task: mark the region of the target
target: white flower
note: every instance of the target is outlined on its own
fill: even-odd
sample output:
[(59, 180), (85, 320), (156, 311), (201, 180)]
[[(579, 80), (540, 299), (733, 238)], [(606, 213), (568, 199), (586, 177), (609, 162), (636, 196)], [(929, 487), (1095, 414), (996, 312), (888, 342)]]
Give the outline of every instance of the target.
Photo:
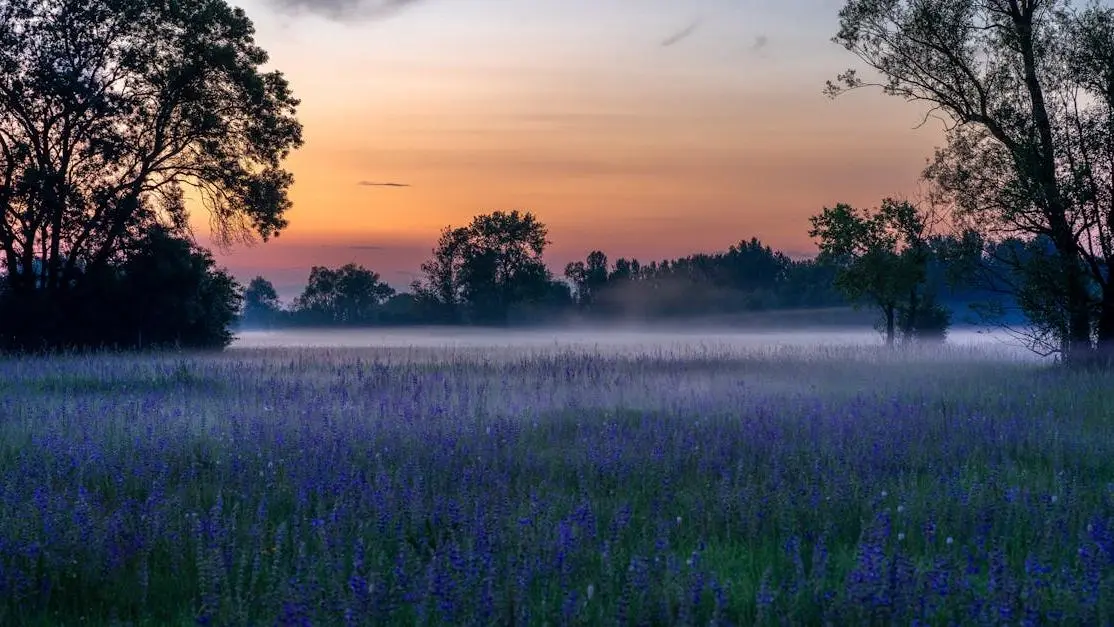
[(905, 535), (902, 531), (901, 533), (898, 533), (897, 539), (899, 540), (897, 541), (902, 541), (905, 539)]
[(588, 600), (592, 599), (594, 595), (595, 589), (593, 584), (589, 584), (587, 587), (587, 592), (586, 590)]
[(681, 525), (682, 521), (682, 517), (681, 516), (677, 516), (676, 520), (676, 524), (679, 525)]
[(1056, 503), (1058, 498), (1057, 495), (1052, 495), (1050, 499), (1051, 503)]
[(888, 492), (884, 490), (881, 493), (881, 497), (884, 498), (885, 498), (888, 496)]
[(949, 535), (946, 539), (946, 544), (949, 545), (953, 544), (954, 541), (952, 537), (950, 536)]
[(904, 510), (905, 509), (903, 505), (899, 505), (897, 508), (897, 512), (901, 514)]

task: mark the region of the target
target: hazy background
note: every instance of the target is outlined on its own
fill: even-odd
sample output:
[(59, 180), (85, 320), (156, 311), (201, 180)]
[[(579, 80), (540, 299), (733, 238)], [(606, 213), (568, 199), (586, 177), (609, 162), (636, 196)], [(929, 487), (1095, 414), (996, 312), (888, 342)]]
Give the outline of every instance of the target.
[(532, 211), (551, 228), (547, 261), (556, 269), (598, 247), (613, 257), (655, 259), (721, 249), (750, 235), (791, 254), (811, 254), (807, 216), (839, 201), (873, 207), (883, 196), (913, 191), (918, 174), (940, 135), (935, 124), (916, 131), (918, 112), (901, 101), (866, 92), (831, 101), (821, 94), (825, 80), (854, 63), (853, 57), (828, 40), (837, 31), (840, 0), (432, 0), (352, 3), (343, 1), (245, 0), (239, 2), (256, 23), (259, 43), (272, 54), (272, 65), (286, 73), (300, 99), (307, 142), (288, 163), (296, 177), (289, 228), (276, 242), (217, 255), (242, 281), (265, 273), (285, 299), (296, 295), (312, 266), (359, 262), (377, 271), (396, 288), (407, 285), (444, 225), (461, 225), (480, 212), (517, 208)]

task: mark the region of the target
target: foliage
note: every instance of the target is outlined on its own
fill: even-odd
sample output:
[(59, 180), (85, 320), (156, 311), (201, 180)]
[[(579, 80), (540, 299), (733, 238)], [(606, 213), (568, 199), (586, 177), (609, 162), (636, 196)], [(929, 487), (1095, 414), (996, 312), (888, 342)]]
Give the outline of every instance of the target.
[(293, 312), (312, 322), (328, 324), (354, 325), (377, 323), (384, 302), (395, 294), (394, 289), (381, 281), (379, 274), (353, 262), (336, 269), (316, 266), (311, 269), (307, 286), (294, 303)]
[(6, 290), (0, 297), (0, 325), (5, 331), (0, 346), (7, 350), (110, 348), (223, 348), (233, 340), (229, 328), (240, 309), (242, 297), (239, 286), (225, 270), (217, 268), (212, 255), (189, 241), (155, 226), (131, 245), (124, 258), (94, 274), (90, 273), (60, 301), (39, 290), (28, 294)]
[(247, 326), (259, 326), (268, 327), (273, 325), (277, 322), (282, 312), (281, 302), (273, 284), (261, 276), (256, 276), (250, 281), (243, 294), (243, 308), (240, 318), (240, 324)]
[[(426, 280), (413, 283), (409, 293), (396, 294), (382, 301), (376, 313), (356, 324), (367, 325), (490, 324), (531, 325), (574, 320), (603, 322), (608, 321), (702, 320), (727, 323), (739, 314), (767, 310), (841, 308), (849, 301), (835, 286), (840, 267), (823, 259), (793, 259), (754, 238), (744, 239), (724, 250), (644, 263), (636, 259), (618, 258), (611, 264), (605, 251), (591, 251), (585, 260), (566, 264), (564, 282), (550, 276), (540, 255), (526, 253), (528, 261), (513, 276), (514, 288), (500, 287), (488, 263), (499, 255), (484, 257), (470, 226), (444, 229), (431, 258), (422, 265)], [(961, 237), (929, 235), (918, 232), (914, 239), (924, 254), (923, 281), (916, 294), (900, 293), (905, 300), (915, 296), (921, 305), (911, 310), (905, 302), (895, 308), (894, 328), (906, 339), (943, 339), (954, 310), (967, 304), (994, 300), (999, 294), (982, 284), (982, 272), (991, 269), (988, 258), (980, 257), (982, 242), (971, 232)], [(296, 306), (280, 314), (278, 324), (302, 326), (346, 324), (339, 319)], [(502, 288), (514, 297), (502, 318), (491, 318), (491, 305), (498, 305)], [(900, 203), (887, 202), (885, 210), (896, 214), (890, 221), (915, 220), (904, 227), (925, 230), (912, 216), (901, 217)]]
[(415, 291), (451, 322), (467, 321), (484, 324), (502, 324), (508, 321), (512, 308), (544, 300), (552, 293), (550, 273), (541, 258), (548, 241), (546, 228), (532, 213), (497, 211), (475, 217), (467, 227), (445, 229), (433, 252), (433, 258), (422, 266), (426, 281), (414, 284)]
[(198, 200), (209, 212), (217, 239), (224, 242), (256, 235), (266, 240), (283, 230), (291, 178), (279, 162), (301, 143), (301, 128), (294, 116), (297, 103), (281, 73), (260, 71), (268, 55), (254, 43), (252, 24), (243, 11), (220, 0), (10, 0), (0, 4), (0, 246), (8, 290), (47, 308), (58, 308), (74, 296), (66, 292), (93, 289), (82, 282), (101, 280), (154, 225), (180, 234), (187, 225), (187, 199)]
[(564, 271), (564, 275), (575, 287), (577, 304), (583, 309), (590, 309), (595, 302), (598, 292), (607, 284), (609, 276), (607, 255), (602, 251), (596, 250), (589, 253), (585, 261), (568, 262)]
[[(835, 39), (883, 77), (878, 85), (886, 93), (924, 104), (947, 121), (947, 142), (924, 173), (967, 226), (979, 230), (990, 247), (1007, 238), (1044, 238), (1055, 247), (1055, 254), (1024, 258), (1043, 267), (1016, 270), (1015, 274), (1040, 276), (1042, 282), (1018, 284), (1014, 295), (1020, 302), (1037, 303), (1026, 311), (1040, 328), (1058, 335), (1053, 343), (1073, 363), (1114, 357), (1114, 288), (1107, 269), (1114, 260), (1114, 182), (1114, 54), (1114, 8), (1065, 0), (1032, 0), (976, 2), (969, 0), (848, 0), (841, 12), (841, 28)], [(851, 69), (828, 87), (832, 95), (869, 85)], [(1042, 266), (1059, 264), (1055, 271)]]
[(422, 264), (421, 270), (426, 280), (413, 282), (411, 287), (417, 298), (419, 308), (423, 313), (423, 317), (445, 323), (463, 323), (463, 267), (469, 231), (466, 227), (446, 227), (441, 233), (432, 253), (433, 257)]
[[(120, 331), (134, 334), (136, 348), (175, 346), (186, 348), (223, 348), (231, 342), (232, 335), (229, 329), (242, 305), (240, 286), (222, 269), (218, 269), (212, 255), (186, 239), (173, 236), (161, 229), (156, 228), (151, 230), (142, 246), (127, 258), (120, 269), (123, 298), (109, 304), (128, 303), (127, 308), (120, 315)], [(126, 334), (116, 341), (118, 346), (130, 345)]]
[(899, 328), (906, 341), (914, 339), (919, 328), (919, 320), (926, 315), (931, 319), (931, 327), (947, 326), (945, 315), (934, 303), (934, 294), (926, 291), (927, 266), (931, 253), (927, 236), (927, 217), (910, 203), (886, 199), (878, 210), (872, 212), (856, 209), (841, 203), (811, 218), (810, 236), (819, 239), (819, 261), (836, 267), (835, 285), (854, 304), (866, 303), (879, 310), (882, 317), (881, 325), (888, 345), (893, 345)]
[(763, 244), (754, 237), (730, 246), (725, 252), (699, 253), (675, 259), (643, 263), (636, 259), (618, 259), (609, 269), (606, 253), (593, 251), (585, 261), (572, 262), (566, 266), (565, 275), (574, 286), (581, 315), (599, 319), (615, 317), (646, 319), (697, 317), (776, 308), (820, 307), (844, 304), (842, 298), (830, 289), (831, 277), (811, 261), (795, 261)]

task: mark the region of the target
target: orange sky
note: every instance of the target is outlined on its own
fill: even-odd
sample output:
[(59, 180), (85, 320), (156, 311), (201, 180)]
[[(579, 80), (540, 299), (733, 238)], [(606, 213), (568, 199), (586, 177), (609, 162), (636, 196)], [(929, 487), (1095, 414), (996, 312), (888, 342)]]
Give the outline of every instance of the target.
[[(287, 11), (256, 0), (241, 3), (257, 24), (259, 40), (299, 95), (307, 144), (288, 161), (296, 179), (289, 228), (273, 243), (217, 252), (218, 259), (244, 281), (259, 273), (273, 280), (285, 297), (296, 294), (313, 264), (364, 263), (399, 288), (409, 282), (443, 226), (464, 224), (475, 214), (498, 209), (530, 210), (549, 226), (552, 245), (546, 256), (554, 270), (598, 247), (609, 254), (647, 260), (722, 249), (751, 235), (793, 254), (815, 249), (806, 234), (808, 216), (838, 202), (875, 206), (883, 196), (910, 192), (939, 135), (938, 124), (916, 130), (917, 107), (867, 91), (831, 101), (821, 94), (824, 81), (852, 64), (855, 58), (827, 40), (836, 30), (839, 1), (823, 0), (780, 3), (741, 0), (643, 1), (595, 0), (426, 0), (383, 19), (330, 18), (304, 10)], [(660, 43), (695, 22), (692, 33), (668, 47)], [(362, 181), (406, 183), (409, 187), (360, 187)]]

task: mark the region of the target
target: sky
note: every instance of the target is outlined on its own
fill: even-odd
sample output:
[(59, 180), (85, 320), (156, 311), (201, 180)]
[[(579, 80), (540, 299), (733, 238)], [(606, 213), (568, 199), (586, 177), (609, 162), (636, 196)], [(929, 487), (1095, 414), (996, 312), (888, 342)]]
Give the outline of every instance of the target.
[(299, 293), (312, 265), (364, 264), (400, 290), (413, 280), (443, 227), (464, 225), (476, 214), (515, 209), (534, 212), (549, 228), (551, 244), (544, 257), (555, 272), (594, 249), (645, 261), (720, 250), (751, 236), (793, 255), (813, 254), (815, 246), (807, 236), (809, 216), (839, 202), (875, 207), (886, 196), (914, 193), (920, 171), (942, 137), (938, 123), (916, 129), (922, 118), (918, 107), (875, 92), (857, 92), (832, 100), (822, 94), (825, 81), (856, 63), (855, 57), (832, 42), (842, 0), (239, 0), (257, 27), (257, 40), (271, 55), (269, 67), (283, 71), (299, 99), (306, 144), (286, 162), (295, 177), (288, 229), (272, 242), (215, 251), (218, 261), (244, 282), (259, 273), (272, 281), (286, 299)]

